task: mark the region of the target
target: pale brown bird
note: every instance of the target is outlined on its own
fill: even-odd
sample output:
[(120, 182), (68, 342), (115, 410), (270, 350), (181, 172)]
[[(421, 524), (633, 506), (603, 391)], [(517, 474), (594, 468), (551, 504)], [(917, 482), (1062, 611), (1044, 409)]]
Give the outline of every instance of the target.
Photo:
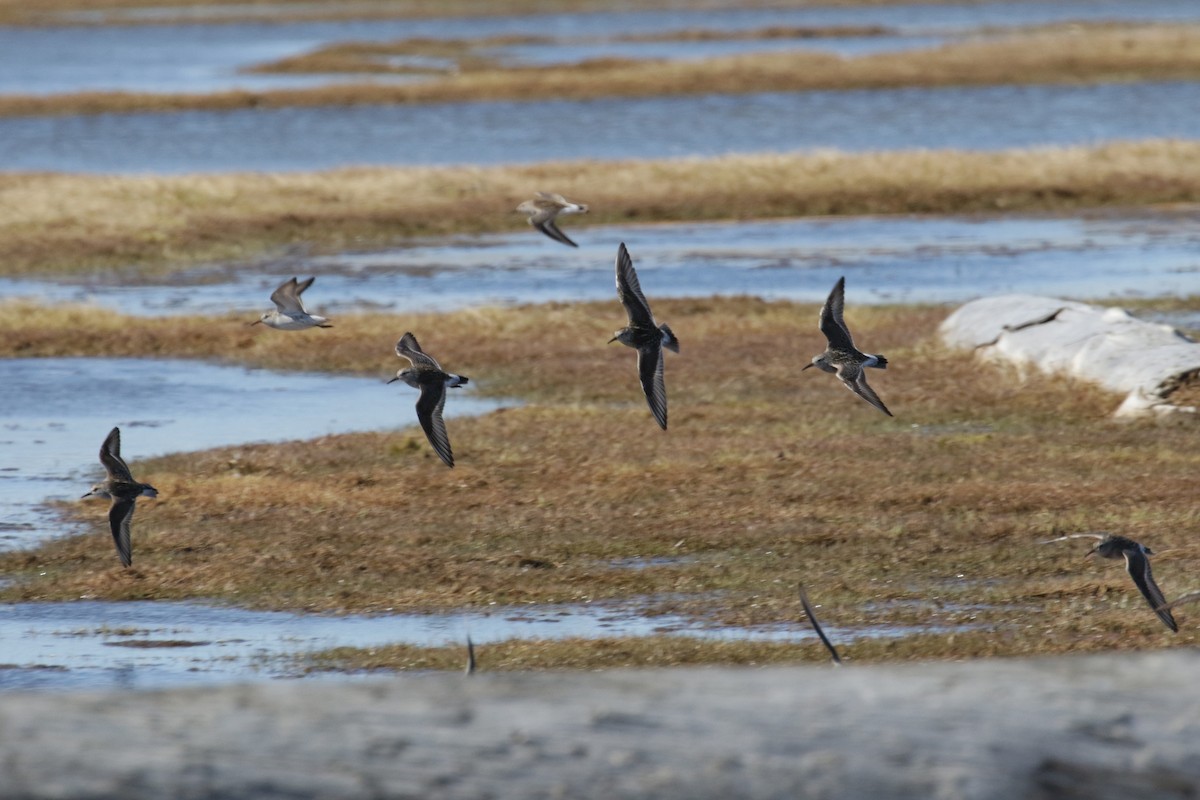
[(579, 247), (556, 226), (556, 219), (559, 215), (584, 214), (589, 210), (587, 205), (574, 203), (567, 200), (560, 194), (537, 192), (534, 199), (525, 201), (518, 206), (517, 211), (528, 215), (529, 224), (553, 240), (574, 247)]

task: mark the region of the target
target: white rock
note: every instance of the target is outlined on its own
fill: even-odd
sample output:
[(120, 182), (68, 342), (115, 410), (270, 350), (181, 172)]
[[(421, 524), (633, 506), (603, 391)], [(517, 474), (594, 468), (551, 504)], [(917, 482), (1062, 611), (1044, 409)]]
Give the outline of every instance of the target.
[(1182, 382), (1200, 373), (1200, 345), (1173, 328), (1139, 320), (1122, 309), (1093, 306), (1079, 302), (1029, 295), (1007, 295), (970, 301), (944, 320), (940, 330), (943, 341), (951, 347), (975, 349), (983, 358), (1093, 382), (1109, 390), (1127, 395), (1115, 413), (1116, 417), (1180, 411), (1196, 412), (1196, 408), (1169, 404), (1166, 396)]

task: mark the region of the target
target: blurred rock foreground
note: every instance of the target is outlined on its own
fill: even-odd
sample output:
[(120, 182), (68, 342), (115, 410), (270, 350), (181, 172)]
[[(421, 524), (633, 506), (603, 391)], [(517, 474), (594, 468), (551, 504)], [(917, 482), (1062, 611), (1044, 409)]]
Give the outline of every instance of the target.
[(1175, 651), (1023, 660), (833, 667), (629, 670), (596, 672), (405, 676), (350, 683), (281, 682), (218, 688), (95, 694), (7, 694), (0, 697), (0, 798), (256, 798), (881, 798), (1184, 798), (1200, 794), (1200, 653)]

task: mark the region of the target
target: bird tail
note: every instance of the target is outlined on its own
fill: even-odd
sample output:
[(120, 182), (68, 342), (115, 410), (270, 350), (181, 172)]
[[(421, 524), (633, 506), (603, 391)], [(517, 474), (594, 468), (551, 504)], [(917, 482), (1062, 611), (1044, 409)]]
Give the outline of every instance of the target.
[(447, 386), (451, 388), (456, 388), (468, 384), (469, 380), (466, 376), (456, 375), (451, 375), (449, 380), (447, 382)]
[(679, 353), (679, 342), (677, 338), (666, 323), (659, 325), (659, 329), (663, 335), (663, 340), (662, 345), (673, 352)]
[(886, 369), (888, 361), (883, 355), (872, 355), (873, 363), (869, 361), (863, 364), (866, 367), (872, 367), (882, 369)]

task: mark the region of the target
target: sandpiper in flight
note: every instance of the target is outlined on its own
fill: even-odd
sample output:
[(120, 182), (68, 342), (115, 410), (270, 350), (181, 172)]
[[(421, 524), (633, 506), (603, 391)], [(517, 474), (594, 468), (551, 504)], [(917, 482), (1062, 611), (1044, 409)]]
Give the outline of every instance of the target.
[(283, 283), (271, 294), (270, 299), (276, 306), (276, 310), (265, 313), (251, 325), (262, 323), (270, 327), (281, 330), (300, 330), (313, 327), (329, 328), (333, 327), (325, 317), (309, 315), (300, 296), (314, 281), (316, 277), (311, 277), (301, 283), (294, 277)]
[(620, 243), (616, 259), (616, 284), (618, 296), (628, 315), (630, 325), (614, 333), (609, 343), (616, 341), (638, 350), (638, 366), (641, 383), (651, 411), (662, 429), (667, 429), (667, 397), (665, 388), (663, 348), (679, 353), (679, 342), (667, 324), (657, 325), (642, 290), (625, 244)]
[(537, 192), (534, 199), (525, 201), (518, 206), (517, 211), (528, 215), (529, 224), (554, 240), (573, 247), (579, 246), (563, 233), (557, 226), (555, 221), (558, 216), (588, 212), (588, 205), (572, 203), (559, 194), (541, 192)]
[(815, 358), (800, 371), (815, 366), (825, 372), (836, 373), (839, 378), (851, 391), (889, 416), (893, 416), (866, 381), (865, 368), (870, 367), (886, 369), (887, 359), (882, 356), (863, 353), (856, 348), (843, 318), (845, 278), (838, 280), (821, 310), (818, 325), (828, 341), (826, 350)]
[(120, 454), (120, 432), (118, 427), (114, 427), (104, 441), (100, 449), (99, 458), (107, 473), (107, 478), (104, 482), (94, 485), (84, 498), (95, 496), (112, 500), (108, 515), (112, 534), (121, 562), (126, 567), (131, 566), (131, 521), (135, 508), (137, 498), (144, 496), (153, 498), (157, 496), (157, 491), (153, 486), (135, 481)]
[(418, 419), (430, 443), (439, 456), (448, 467), (454, 467), (454, 459), (443, 417), (446, 389), (462, 386), (469, 382), (468, 377), (444, 372), (434, 358), (424, 353), (412, 332), (406, 332), (396, 345), (397, 355), (410, 361), (413, 367), (400, 370), (387, 384), (400, 380), (421, 392), (416, 404)]
[(808, 599), (803, 584), (799, 588), (799, 594), (802, 606), (809, 621), (815, 632), (830, 654), (833, 662), (836, 666), (841, 666), (841, 660), (837, 651), (824, 632), (822, 627), (816, 617), (813, 609)]
[(1042, 543), (1047, 543), (1079, 538), (1094, 538), (1099, 540), (1098, 544), (1087, 553), (1085, 557), (1095, 554), (1106, 559), (1125, 559), (1127, 571), (1138, 589), (1159, 618), (1171, 630), (1177, 633), (1178, 627), (1167, 605), (1164, 595), (1154, 581), (1148, 556), (1154, 554), (1151, 549), (1129, 538), (1108, 533), (1083, 533), (1063, 536)]

